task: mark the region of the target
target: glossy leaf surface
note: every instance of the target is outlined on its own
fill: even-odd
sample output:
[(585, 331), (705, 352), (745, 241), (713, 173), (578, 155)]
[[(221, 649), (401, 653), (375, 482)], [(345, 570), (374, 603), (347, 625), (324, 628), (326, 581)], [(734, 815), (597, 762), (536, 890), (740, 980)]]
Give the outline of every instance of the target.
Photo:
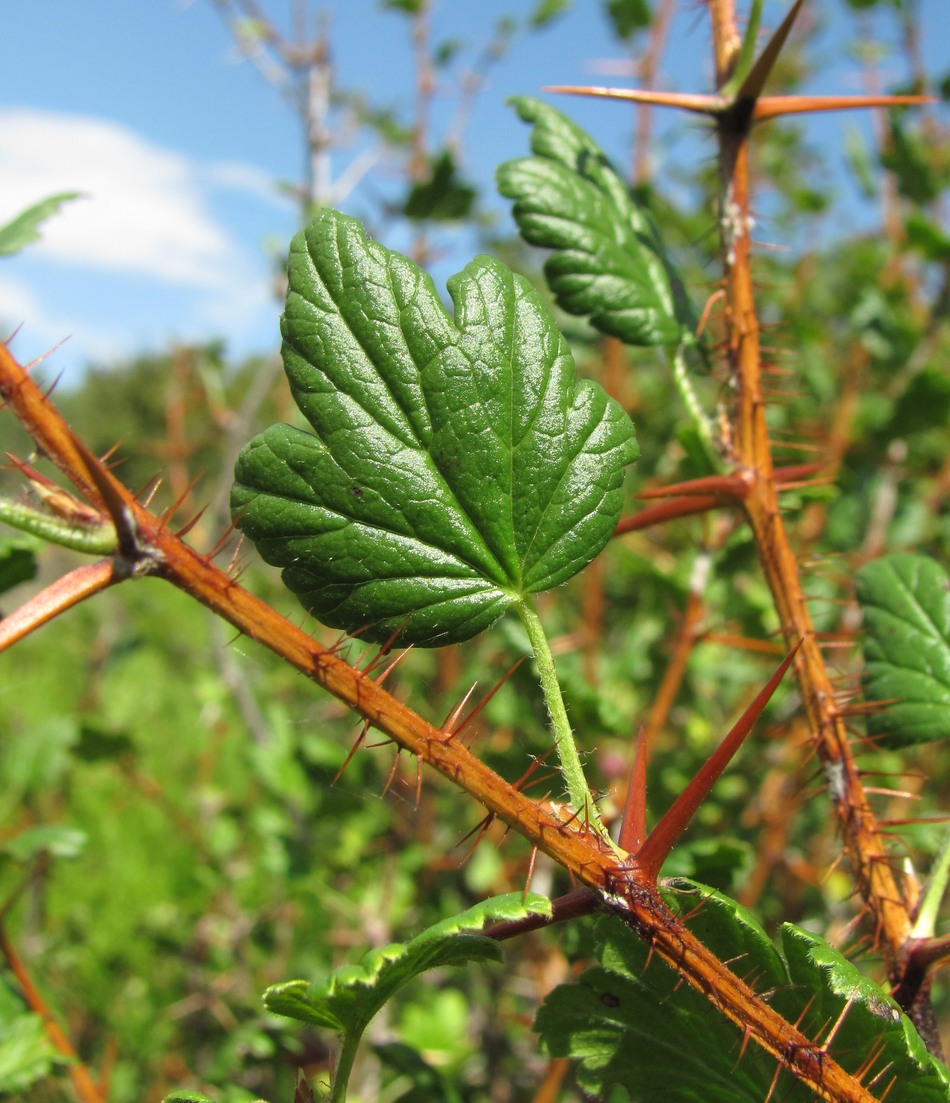
[(522, 119), (532, 124), (531, 146), (534, 156), (507, 162), (496, 172), (500, 193), (515, 200), (513, 212), (523, 237), (532, 244), (555, 251), (545, 262), (545, 276), (560, 306), (571, 314), (588, 315), (593, 326), (632, 345), (675, 345), (693, 342), (695, 322), (681, 285), (668, 261), (651, 216), (635, 203), (627, 187), (598, 145), (583, 130), (554, 108), (526, 96), (511, 100)]
[(863, 647), (865, 662), (864, 689), (868, 700), (893, 702), (868, 716), (868, 734), (891, 747), (950, 737), (950, 578), (942, 565), (926, 556), (895, 554), (867, 564), (858, 572), (857, 590), (864, 617)]
[(357, 220), (326, 210), (291, 245), (288, 301), (282, 323), (284, 364), (295, 400), (314, 432), (276, 425), (248, 444), (238, 460), (231, 504), (238, 526), (254, 540), (265, 560), (284, 568), (284, 581), (319, 620), (378, 641), (438, 645), (467, 639), (492, 623), (516, 599), (565, 582), (602, 550), (620, 515), (624, 469), (638, 454), (633, 427), (623, 409), (596, 384), (577, 381), (572, 358), (545, 305), (528, 283), (491, 258), (479, 257), (448, 282), (456, 316), (449, 318), (429, 277), (410, 260), (369, 240)]
[[(578, 1081), (583, 1090), (599, 1097), (617, 1084), (643, 1103), (667, 1101), (673, 1084), (678, 1099), (758, 1103), (767, 1098), (776, 1073), (775, 1059), (744, 1039), (742, 1030), (711, 1012), (708, 1000), (687, 985), (617, 918), (608, 916), (598, 920), (595, 935), (598, 964), (586, 969), (577, 982), (556, 988), (539, 1011), (535, 1024), (550, 1055), (578, 1059)], [(722, 960), (726, 962), (818, 1046), (828, 1042), (828, 1052), (848, 1070), (856, 1073), (866, 1061), (865, 1085), (877, 1075), (881, 1092), (893, 1080), (888, 1103), (943, 1103), (950, 1098), (946, 1068), (928, 1055), (912, 1025), (883, 991), (822, 940), (790, 924), (784, 925), (781, 955), (752, 916), (735, 901), (695, 882), (680, 881), (667, 899), (674, 911), (689, 915), (687, 926)], [(814, 1098), (812, 1092), (783, 1070), (773, 1088), (773, 1098), (802, 1103)]]

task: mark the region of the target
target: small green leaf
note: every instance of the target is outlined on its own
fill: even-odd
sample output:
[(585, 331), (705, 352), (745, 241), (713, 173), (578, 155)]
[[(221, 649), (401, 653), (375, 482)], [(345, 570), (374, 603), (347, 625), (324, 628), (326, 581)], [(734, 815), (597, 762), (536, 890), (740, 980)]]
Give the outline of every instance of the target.
[(77, 857), (83, 850), (88, 838), (84, 831), (60, 825), (46, 824), (25, 829), (4, 843), (2, 848), (3, 852), (19, 862), (28, 862), (43, 852), (58, 858), (67, 859)]
[[(577, 1081), (584, 1091), (601, 1098), (614, 1084), (627, 1088), (639, 1103), (665, 1103), (674, 1084), (677, 1098), (723, 1103), (760, 1103), (770, 1093), (791, 1103), (807, 1103), (814, 1095), (784, 1070), (775, 1081), (776, 1059), (746, 1041), (742, 1031), (723, 1017), (712, 1014), (707, 1000), (652, 954), (646, 944), (615, 917), (605, 915), (595, 926), (596, 965), (586, 969), (577, 982), (554, 989), (539, 1011), (535, 1025), (547, 1053), (578, 1060)], [(883, 1084), (895, 1080), (887, 1098), (894, 1103), (947, 1103), (947, 1069), (929, 1056), (915, 1030), (890, 997), (820, 939), (788, 924), (783, 929), (783, 957), (753, 917), (734, 900), (694, 882), (676, 881), (666, 900), (704, 944), (769, 999), (770, 1004), (819, 1046), (826, 1043), (830, 1054), (849, 1071), (867, 1070), (869, 1055), (875, 1054), (864, 1082), (881, 1072)]]
[(560, 306), (569, 313), (588, 315), (593, 326), (632, 345), (666, 345), (693, 344), (696, 322), (680, 283), (667, 258), (651, 216), (635, 203), (627, 187), (596, 142), (559, 111), (533, 98), (517, 97), (511, 101), (522, 118), (533, 125), (531, 146), (534, 156), (503, 163), (496, 174), (500, 193), (515, 200), (513, 214), (523, 237), (530, 243), (555, 251), (545, 264), (546, 278)]
[(430, 220), (446, 222), (459, 221), (469, 216), (478, 191), (460, 176), (452, 152), (445, 150), (431, 162), (427, 178), (412, 185), (403, 209), (405, 216), (414, 220)]
[(614, 32), (620, 39), (627, 39), (638, 31), (650, 26), (652, 19), (652, 14), (647, 0), (606, 0), (605, 5), (606, 12), (613, 26)]
[(576, 381), (574, 362), (546, 307), (530, 284), (490, 258), (480, 257), (447, 283), (456, 307), (450, 320), (429, 277), (411, 261), (368, 240), (359, 222), (327, 209), (292, 242), (288, 298), (282, 325), (284, 365), (297, 403), (315, 433), (274, 425), (245, 448), (238, 460), (231, 504), (236, 521), (268, 562), (283, 567), (283, 579), (308, 610), (331, 627), (364, 631), (367, 639), (434, 646), (471, 638), (525, 595), (557, 586), (585, 566), (609, 540), (621, 512), (623, 470), (638, 454), (633, 427), (623, 409), (596, 384)]
[(0, 1024), (0, 1095), (26, 1092), (33, 1084), (49, 1075), (57, 1065), (65, 1064), (64, 1060), (47, 1037), (40, 1015), (25, 1013)]
[(547, 25), (552, 22), (567, 10), (573, 0), (537, 0), (529, 18), (529, 25), (533, 28), (539, 28)]
[(864, 690), (869, 701), (893, 701), (867, 717), (868, 734), (888, 746), (900, 746), (950, 737), (950, 579), (941, 564), (924, 556), (897, 554), (870, 562), (857, 573), (857, 592), (864, 616), (863, 648), (865, 661)]
[(80, 193), (68, 192), (51, 196), (29, 207), (5, 225), (0, 227), (0, 255), (10, 255), (18, 252), (26, 246), (40, 239), (39, 228), (40, 224), (58, 211), (62, 204), (78, 197)]
[(356, 965), (346, 965), (335, 971), (324, 984), (316, 986), (297, 980), (270, 987), (263, 998), (268, 1010), (312, 1025), (329, 1027), (344, 1036), (331, 1096), (333, 1100), (345, 1098), (345, 1086), (360, 1039), (371, 1019), (399, 989), (426, 970), (447, 966), (459, 966), (475, 961), (502, 960), (501, 948), (494, 940), (472, 933), (494, 923), (515, 920), (534, 914), (551, 915), (551, 901), (539, 896), (514, 893), (489, 899), (427, 929), (407, 943), (390, 945), (370, 952)]

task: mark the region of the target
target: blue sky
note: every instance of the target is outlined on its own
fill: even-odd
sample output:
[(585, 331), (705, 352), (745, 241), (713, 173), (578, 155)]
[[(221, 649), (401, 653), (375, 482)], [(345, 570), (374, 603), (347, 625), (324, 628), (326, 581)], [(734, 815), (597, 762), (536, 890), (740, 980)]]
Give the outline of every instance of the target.
[[(74, 380), (87, 362), (107, 363), (173, 343), (222, 337), (234, 357), (275, 348), (279, 307), (274, 299), (268, 247), (282, 247), (296, 228), (296, 212), (276, 184), (299, 179), (302, 147), (294, 118), (275, 92), (237, 52), (210, 0), (16, 0), (4, 6), (4, 64), (0, 73), (0, 224), (40, 197), (68, 189), (84, 193), (46, 225), (42, 243), (13, 258), (0, 258), (0, 321), (7, 331), (20, 325), (13, 350), (27, 361), (66, 341), (52, 356), (54, 371)], [(569, 12), (539, 34), (518, 36), (478, 97), (466, 134), (464, 171), (486, 186), (498, 161), (526, 153), (526, 129), (503, 102), (512, 93), (537, 93), (545, 83), (625, 83), (598, 70), (599, 63), (620, 57), (597, 0), (576, 0)], [(346, 88), (363, 87), (372, 99), (408, 109), (413, 93), (407, 22), (400, 14), (382, 12), (377, 0), (327, 0), (312, 7), (327, 14), (338, 81)], [(439, 0), (432, 37), (465, 39), (462, 64), (487, 42), (500, 15), (527, 16), (534, 0)], [(695, 0), (682, 0), (664, 66), (666, 86), (697, 89), (709, 86), (707, 27)], [(561, 103), (617, 157), (626, 160), (631, 113), (621, 105), (562, 99)], [(840, 20), (838, 0), (816, 0), (815, 9), (830, 14), (824, 91), (854, 91), (856, 67), (847, 56), (848, 24)], [(923, 0), (924, 45), (934, 70), (950, 69), (945, 0)], [(391, 170), (382, 158), (340, 205), (356, 214), (373, 209), (372, 197), (388, 188)], [(675, 142), (683, 155), (706, 156), (712, 149), (695, 126), (680, 126), (657, 143), (654, 162), (661, 169)], [(830, 115), (817, 132), (831, 159), (841, 159), (842, 117)], [(464, 246), (448, 234), (436, 281), (465, 264)], [(333, 173), (338, 179), (369, 147), (359, 142), (334, 152)], [(448, 94), (437, 99), (432, 123), (436, 134), (449, 125), (457, 102)], [(258, 0), (278, 22), (290, 6), (288, 0)], [(784, 0), (765, 0), (766, 20), (775, 23), (786, 7)]]

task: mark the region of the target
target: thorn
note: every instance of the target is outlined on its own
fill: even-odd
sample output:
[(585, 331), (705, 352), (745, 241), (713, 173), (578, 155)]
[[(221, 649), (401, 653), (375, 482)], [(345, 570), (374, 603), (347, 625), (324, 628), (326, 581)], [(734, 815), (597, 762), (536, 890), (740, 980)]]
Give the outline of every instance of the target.
[(380, 797), (385, 797), (389, 790), (395, 778), (399, 762), (401, 752), (401, 748), (397, 747), (392, 764)]
[(465, 694), (461, 700), (450, 713), (439, 727), (439, 728), (450, 740), (454, 734), (452, 729), (462, 711), (474, 692), (478, 684), (476, 680)]
[(533, 845), (531, 850), (525, 886), (523, 893), (523, 902), (526, 901), (529, 893), (531, 882), (533, 878), (538, 851), (537, 845)]
[(643, 844), (646, 837), (646, 782), (647, 752), (644, 729), (641, 725), (637, 738), (618, 839), (619, 845), (630, 854), (636, 854)]
[(513, 675), (523, 662), (526, 656), (522, 655), (515, 661), (492, 689), (454, 728), (449, 729), (448, 734), (452, 737), (459, 735), (483, 710), (502, 687)]
[(837, 1019), (830, 1029), (827, 1039), (822, 1044), (820, 1048), (820, 1053), (827, 1054), (834, 1039), (854, 1001), (860, 986), (856, 985), (848, 997)]
[(724, 288), (720, 288), (709, 296), (705, 304), (697, 326), (695, 335), (697, 340), (701, 338), (709, 319), (712, 309), (716, 302), (725, 298), (726, 292)]
[(908, 106), (922, 106), (938, 102), (934, 97), (919, 95), (877, 95), (873, 96), (839, 95), (829, 96), (788, 96), (762, 97), (757, 102), (753, 113), (756, 122), (785, 115), (857, 109)]
[[(456, 847), (460, 846), (470, 838), (477, 832), (479, 832), (479, 840), (476, 840), (476, 846), (484, 832), (488, 830), (492, 822), (497, 818), (495, 812), (488, 812), (482, 819), (455, 844)], [(463, 859), (461, 864), (464, 864), (471, 852), (470, 850)]]
[[(206, 554), (207, 559), (211, 561), (222, 551), (230, 537), (236, 530), (235, 522), (231, 521), (223, 533), (218, 540)], [(238, 544), (231, 562), (231, 567), (235, 563), (243, 538), (243, 533), (239, 539)]]
[[(539, 756), (532, 756), (532, 760), (530, 765), (520, 777), (513, 783), (512, 788), (517, 791), (522, 791), (522, 787), (527, 780), (555, 751), (555, 747), (553, 746)], [(552, 777), (557, 776), (553, 771), (552, 773), (543, 775), (535, 781), (542, 781)], [(545, 800), (550, 796), (550, 792), (540, 799)]]
[(780, 655), (784, 653), (784, 647), (777, 641), (755, 639), (724, 633), (715, 633), (709, 632), (704, 637), (704, 642), (718, 644), (734, 650), (740, 650), (771, 655)]
[(171, 505), (164, 510), (159, 518), (160, 527), (164, 527), (171, 519), (184, 502), (190, 495), (200, 481), (201, 476), (195, 476)]
[(636, 864), (655, 882), (661, 867), (673, 846), (716, 781), (746, 738), (794, 659), (801, 645), (801, 639), (785, 658), (736, 723), (657, 824), (635, 856)]
[(204, 505), (194, 516), (175, 532), (175, 537), (182, 538), (188, 534), (202, 518), (208, 507)]
[(367, 720), (362, 724), (360, 732), (355, 742), (346, 757), (344, 761), (331, 782), (331, 786), (335, 786), (340, 779), (359, 748), (364, 742), (368, 734), (371, 723)]
[[(407, 648), (399, 653), (394, 657), (374, 680), (377, 685), (382, 685), (391, 672), (398, 666), (409, 653), (412, 648)], [(377, 661), (386, 652), (382, 649), (362, 673), (366, 676), (372, 671)]]
[(651, 105), (672, 107), (706, 115), (720, 115), (730, 106), (730, 99), (717, 95), (665, 92), (659, 91), (589, 86), (576, 86), (556, 85), (544, 87), (543, 91), (560, 94), (573, 94), (601, 98), (622, 100)]
[(734, 103), (739, 104), (745, 102), (758, 100), (769, 76), (773, 70), (801, 9), (804, 0), (795, 0), (789, 12), (769, 40), (734, 94)]
[[(411, 619), (411, 614), (407, 614), (397, 625), (395, 629), (387, 639), (380, 647), (376, 656), (369, 665), (363, 672), (368, 674), (382, 657), (388, 654), (394, 645), (396, 641)], [(356, 632), (350, 635), (356, 637), (366, 632), (372, 625), (369, 624), (362, 627)]]
[(743, 500), (747, 497), (750, 486), (749, 481), (744, 475), (715, 475), (695, 479), (662, 487), (658, 487), (639, 492), (636, 497), (641, 500), (668, 498), (679, 496), (707, 496), (711, 494), (734, 500)]

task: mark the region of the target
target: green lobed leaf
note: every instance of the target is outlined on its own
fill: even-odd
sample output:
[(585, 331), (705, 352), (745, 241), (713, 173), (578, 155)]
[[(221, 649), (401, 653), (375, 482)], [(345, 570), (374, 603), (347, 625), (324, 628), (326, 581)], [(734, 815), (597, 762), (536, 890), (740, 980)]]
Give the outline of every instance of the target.
[(489, 925), (537, 914), (551, 916), (550, 900), (534, 894), (513, 893), (492, 898), (430, 927), (405, 944), (396, 943), (368, 952), (357, 965), (346, 965), (335, 971), (324, 984), (314, 986), (301, 979), (269, 987), (263, 1000), (270, 1011), (316, 1025), (327, 1026), (340, 1032), (361, 1033), (370, 1020), (394, 993), (419, 974), (429, 969), (481, 960), (501, 960), (501, 949), (496, 941), (471, 933)]
[(528, 282), (490, 258), (479, 257), (448, 282), (456, 317), (449, 318), (429, 277), (408, 259), (370, 241), (357, 221), (330, 210), (322, 212), (291, 244), (288, 299), (282, 323), (284, 364), (295, 400), (315, 432), (275, 425), (247, 445), (238, 460), (231, 502), (237, 525), (254, 541), (265, 560), (283, 568), (284, 581), (309, 611), (331, 627), (363, 631), (367, 639), (434, 646), (467, 639), (488, 626), (518, 599), (565, 582), (602, 550), (620, 517), (624, 468), (639, 454), (632, 425), (622, 408), (594, 383), (577, 381), (572, 357), (546, 306)]
[[(713, 1011), (708, 1000), (686, 984), (615, 916), (603, 916), (594, 928), (597, 964), (587, 969), (576, 982), (555, 988), (539, 1011), (535, 1023), (546, 1052), (578, 1061), (577, 1080), (584, 1091), (600, 1098), (613, 1086), (623, 1086), (638, 1103), (665, 1103), (676, 1084), (676, 1099), (718, 1103), (759, 1103), (770, 1094), (792, 1103), (806, 1103), (814, 1095), (784, 1070), (775, 1081), (776, 1061), (744, 1038), (743, 1031)], [(949, 1099), (947, 1069), (928, 1055), (912, 1025), (884, 992), (823, 941), (789, 924), (783, 928), (783, 955), (778, 952), (754, 918), (736, 902), (706, 886), (683, 880), (672, 883), (667, 902), (704, 944), (763, 995), (785, 1017), (819, 1045), (828, 1042), (830, 1054), (847, 1069), (856, 1073), (874, 1053), (864, 1083), (881, 1071), (883, 1081), (896, 1080), (888, 1096), (889, 1103), (945, 1103)], [(840, 1023), (831, 1041), (828, 1034), (833, 1023)]]
[(693, 342), (696, 323), (681, 284), (667, 258), (651, 216), (635, 203), (626, 185), (595, 141), (558, 110), (528, 96), (510, 100), (523, 120), (532, 124), (531, 148), (534, 156), (507, 162), (497, 169), (498, 191), (515, 201), (513, 213), (523, 237), (532, 244), (554, 250), (544, 265), (546, 278), (560, 306), (571, 314), (588, 315), (593, 326), (632, 345), (676, 345)]
[(893, 701), (867, 717), (868, 734), (893, 747), (947, 738), (950, 734), (950, 579), (942, 564), (921, 555), (895, 554), (870, 562), (857, 572), (857, 592), (864, 619), (863, 649), (865, 662), (864, 689), (868, 701)]
[(67, 192), (53, 195), (31, 206), (23, 211), (11, 221), (0, 227), (0, 255), (9, 255), (19, 252), (27, 245), (40, 239), (39, 225), (58, 211), (62, 204), (78, 197), (79, 193)]
[[(463, 965), (475, 961), (502, 960), (502, 950), (496, 941), (474, 933), (492, 924), (539, 914), (550, 917), (551, 905), (549, 899), (533, 894), (512, 893), (492, 898), (432, 926), (406, 944), (394, 944), (371, 951), (356, 965), (347, 965), (336, 970), (322, 985), (312, 985), (303, 979), (268, 987), (263, 1000), (268, 1010), (312, 1025), (328, 1027), (343, 1035), (343, 1046), (337, 1068), (343, 1091), (359, 1041), (371, 1019), (398, 990), (424, 971), (438, 967)], [(331, 1099), (344, 1098), (339, 1084), (335, 1082)]]

